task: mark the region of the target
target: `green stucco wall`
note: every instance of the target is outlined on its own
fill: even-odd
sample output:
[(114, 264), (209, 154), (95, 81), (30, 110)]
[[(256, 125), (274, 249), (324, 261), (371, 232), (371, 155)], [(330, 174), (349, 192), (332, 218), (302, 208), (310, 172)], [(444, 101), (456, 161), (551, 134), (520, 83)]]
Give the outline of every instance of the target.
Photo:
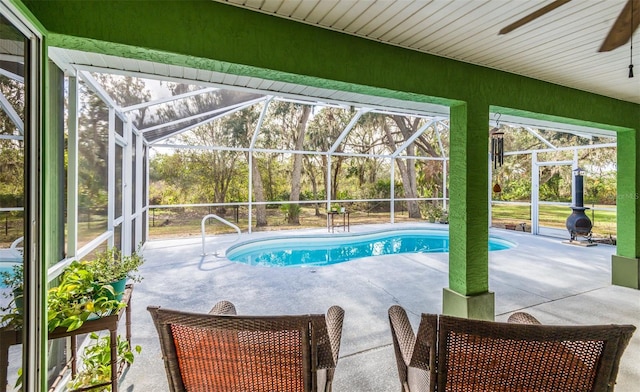
[[(595, 126), (619, 131), (626, 144), (619, 152), (619, 188), (630, 195), (637, 193), (640, 183), (636, 176), (638, 143), (634, 132), (640, 128), (640, 105), (588, 93), (516, 75), (420, 53), (206, 0), (190, 1), (86, 1), (56, 0), (44, 1), (24, 0), (25, 4), (50, 32), (48, 37), (50, 45), (204, 69), (346, 91), (449, 105), (452, 113), (451, 192), (451, 234), (452, 242), (450, 284), (452, 289), (465, 295), (487, 291), (488, 257), (486, 246), (488, 234), (488, 177), (486, 168), (488, 119), (489, 108), (500, 108), (511, 113), (526, 113), (537, 118)], [(619, 253), (638, 258), (638, 200), (623, 200), (619, 213), (625, 217), (618, 222)]]
[[(482, 97), (484, 101), (494, 105), (630, 128), (637, 126), (640, 113), (637, 105), (574, 90), (519, 76), (412, 51), (206, 0), (190, 1), (125, 1), (103, 0), (88, 1), (56, 0), (43, 1), (25, 0), (25, 4), (52, 33), (129, 45), (135, 47), (126, 54), (140, 59), (153, 54), (146, 48), (173, 54), (182, 54), (210, 69), (256, 73), (243, 65), (261, 69), (261, 74), (273, 78), (292, 78), (297, 82), (303, 81), (305, 75), (314, 84), (320, 83), (323, 78), (330, 88), (333, 81), (348, 83), (354, 91), (368, 86), (423, 95), (423, 99), (439, 102), (440, 98), (470, 102)], [(79, 46), (88, 51), (112, 52), (110, 48), (92, 43), (67, 40), (64, 44)], [(63, 44), (52, 37), (52, 45)], [(177, 61), (175, 56), (164, 61)], [(598, 109), (586, 111), (585, 107)]]
[(639, 177), (638, 179), (639, 167), (638, 153), (640, 150), (640, 139), (637, 132), (629, 131), (617, 132), (617, 150), (618, 172), (617, 197), (617, 254), (629, 258), (640, 258), (640, 233), (638, 229), (640, 226), (640, 217), (638, 213), (640, 194)]
[(488, 146), (487, 125), (489, 121), (488, 105), (471, 105), (461, 104), (450, 107), (450, 192), (451, 196), (449, 217), (450, 229), (449, 288), (461, 294), (468, 295), (479, 294), (488, 291), (488, 194), (487, 190), (488, 176), (487, 150)]

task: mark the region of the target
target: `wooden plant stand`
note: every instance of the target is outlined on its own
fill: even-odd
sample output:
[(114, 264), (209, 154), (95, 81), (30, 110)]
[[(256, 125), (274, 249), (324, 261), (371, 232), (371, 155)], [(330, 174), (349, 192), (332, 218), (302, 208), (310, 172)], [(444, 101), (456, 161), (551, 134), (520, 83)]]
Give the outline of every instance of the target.
[[(126, 323), (126, 338), (131, 347), (131, 299), (133, 288), (133, 284), (128, 284), (121, 300), (127, 305), (114, 314), (93, 320), (85, 321), (81, 327), (73, 331), (67, 332), (65, 327), (60, 327), (48, 334), (48, 340), (70, 337), (71, 342), (70, 347), (71, 356), (69, 360), (71, 369), (72, 376), (77, 375), (77, 336), (97, 331), (107, 330), (110, 332), (111, 356), (111, 386), (113, 392), (117, 392), (119, 377), (123, 369), (118, 368), (117, 345), (118, 326), (123, 314), (125, 315)], [(8, 352), (10, 346), (22, 343), (22, 331), (9, 326), (0, 329), (0, 392), (6, 392), (7, 382)], [(63, 373), (68, 369), (69, 364), (66, 365), (52, 386), (50, 391), (54, 389), (62, 378)]]

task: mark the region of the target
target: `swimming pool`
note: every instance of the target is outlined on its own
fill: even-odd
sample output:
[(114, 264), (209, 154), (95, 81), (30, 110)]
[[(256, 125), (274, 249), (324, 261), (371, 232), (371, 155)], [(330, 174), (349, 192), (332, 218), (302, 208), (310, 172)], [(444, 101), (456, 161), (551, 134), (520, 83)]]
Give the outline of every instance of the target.
[[(449, 248), (448, 231), (433, 229), (397, 229), (362, 234), (340, 235), (328, 235), (280, 237), (249, 241), (232, 246), (226, 251), (226, 256), (229, 260), (251, 265), (288, 267), (299, 266), (319, 266), (335, 264), (359, 258), (382, 255), (406, 253), (437, 253), (448, 252)], [(495, 251), (513, 248), (515, 244), (502, 238), (491, 236), (489, 240), (489, 251)]]
[[(17, 265), (17, 263), (5, 262), (1, 262), (0, 260), (0, 273), (13, 273), (13, 269), (14, 265)], [(2, 289), (6, 288), (6, 287), (2, 281), (0, 281), (0, 289)]]

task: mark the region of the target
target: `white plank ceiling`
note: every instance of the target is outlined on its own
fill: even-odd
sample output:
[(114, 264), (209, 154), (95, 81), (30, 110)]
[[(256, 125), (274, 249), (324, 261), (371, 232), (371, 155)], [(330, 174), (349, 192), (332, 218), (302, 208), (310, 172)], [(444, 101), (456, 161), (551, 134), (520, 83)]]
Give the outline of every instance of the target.
[(633, 54), (635, 78), (628, 78), (628, 69), (631, 59), (630, 42), (610, 52), (597, 52), (609, 31), (628, 0), (574, 0), (505, 35), (497, 35), (500, 29), (554, 1), (551, 0), (233, 0), (213, 0), (389, 44), (530, 77), (626, 101), (640, 103), (640, 28), (635, 33), (637, 44)]

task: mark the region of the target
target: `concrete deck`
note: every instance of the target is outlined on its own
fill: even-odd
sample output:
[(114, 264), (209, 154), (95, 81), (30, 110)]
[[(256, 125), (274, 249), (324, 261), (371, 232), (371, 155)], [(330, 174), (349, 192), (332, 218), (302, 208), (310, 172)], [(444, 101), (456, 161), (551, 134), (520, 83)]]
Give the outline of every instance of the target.
[[(341, 350), (333, 391), (396, 391), (400, 389), (386, 311), (394, 303), (406, 308), (415, 329), (421, 312), (440, 313), (442, 308), (442, 289), (448, 286), (448, 254), (410, 254), (372, 257), (318, 268), (287, 268), (247, 266), (216, 256), (201, 257), (201, 238), (149, 242), (144, 251), (146, 262), (141, 271), (145, 279), (135, 287), (133, 295), (133, 343), (141, 345), (143, 350), (121, 381), (121, 391), (168, 391), (157, 335), (146, 308), (149, 304), (205, 313), (218, 300), (227, 299), (235, 304), (240, 314), (287, 314), (324, 313), (333, 304), (341, 305), (345, 311)], [(633, 324), (640, 327), (640, 291), (610, 285), (611, 255), (615, 253), (615, 247), (603, 245), (588, 248), (563, 244), (560, 239), (504, 230), (492, 230), (490, 233), (518, 243), (516, 248), (490, 253), (490, 290), (496, 293), (496, 320), (503, 321), (514, 311), (525, 310), (546, 324)], [(640, 382), (640, 332), (636, 332), (622, 359), (616, 392), (636, 391)], [(243, 240), (286, 234), (281, 231), (243, 235)], [(292, 236), (327, 232), (323, 230), (300, 230), (285, 233)], [(352, 231), (379, 230), (387, 226), (352, 226)], [(219, 237), (208, 242), (207, 251), (212, 252)], [(227, 244), (221, 242), (219, 247), (226, 250)]]

